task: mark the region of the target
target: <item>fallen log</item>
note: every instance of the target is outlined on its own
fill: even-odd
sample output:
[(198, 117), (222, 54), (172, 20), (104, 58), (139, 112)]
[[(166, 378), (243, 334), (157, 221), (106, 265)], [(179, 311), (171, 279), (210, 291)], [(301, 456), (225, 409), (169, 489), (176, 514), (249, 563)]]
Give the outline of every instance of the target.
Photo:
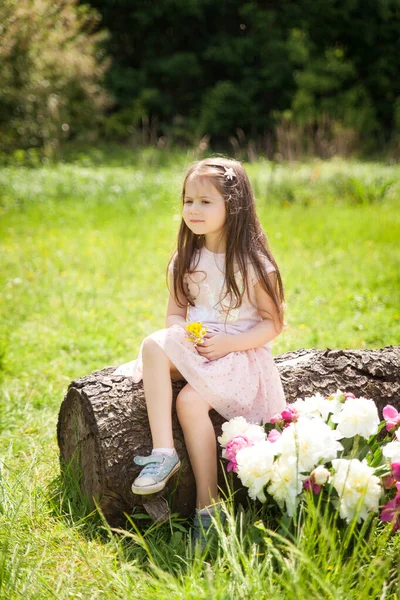
[[(171, 479), (162, 495), (143, 497), (132, 494), (130, 487), (140, 469), (132, 462), (135, 454), (146, 455), (151, 452), (151, 438), (142, 383), (135, 384), (130, 377), (112, 375), (116, 367), (106, 367), (71, 382), (60, 408), (57, 429), (57, 436), (62, 467), (72, 468), (79, 479), (81, 490), (91, 503), (96, 502), (111, 525), (119, 525), (125, 519), (124, 513), (130, 514), (142, 505), (155, 520), (162, 520), (168, 516), (169, 508), (184, 517), (189, 516), (195, 509), (195, 482), (185, 448), (183, 435), (173, 405), (173, 432), (176, 448), (183, 464), (178, 476)], [(400, 409), (400, 346), (388, 346), (377, 350), (330, 350), (303, 349), (276, 356), (275, 361), (280, 373), (288, 402), (319, 392), (326, 396), (338, 389), (352, 392), (356, 395), (374, 399), (380, 411), (388, 403)], [(220, 435), (223, 418), (214, 411), (210, 415), (217, 435)], [(172, 382), (174, 404), (177, 395), (186, 382)], [(219, 484), (225, 488), (225, 478), (220, 464)], [(237, 478), (233, 476), (232, 484), (237, 487)]]

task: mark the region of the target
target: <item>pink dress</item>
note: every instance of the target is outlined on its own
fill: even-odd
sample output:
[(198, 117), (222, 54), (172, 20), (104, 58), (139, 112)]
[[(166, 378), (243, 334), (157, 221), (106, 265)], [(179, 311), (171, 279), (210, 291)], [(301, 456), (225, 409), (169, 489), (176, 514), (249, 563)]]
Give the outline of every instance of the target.
[[(264, 422), (283, 409), (286, 403), (280, 376), (273, 359), (270, 342), (261, 347), (242, 351), (232, 352), (221, 358), (211, 361), (199, 354), (191, 341), (187, 339), (185, 329), (177, 324), (168, 328), (159, 330), (149, 336), (163, 349), (171, 361), (189, 384), (219, 413), (227, 420), (240, 415), (252, 422)], [(262, 320), (256, 308), (251, 305), (249, 298), (245, 293), (241, 308), (231, 310), (227, 318), (228, 297), (220, 301), (224, 280), (225, 254), (216, 254), (203, 247), (200, 251), (200, 259), (195, 272), (186, 275), (185, 279), (195, 303), (194, 307), (188, 306), (187, 323), (201, 321), (207, 327), (209, 332), (222, 332), (230, 334), (236, 334), (246, 331)], [(138, 358), (117, 368), (114, 374), (131, 376), (137, 384), (143, 377), (142, 346), (141, 346)], [(253, 266), (249, 264), (250, 297), (255, 305), (255, 296), (253, 288), (257, 281)], [(275, 271), (274, 266), (264, 257), (267, 272)], [(239, 287), (244, 285), (239, 271), (236, 275)]]

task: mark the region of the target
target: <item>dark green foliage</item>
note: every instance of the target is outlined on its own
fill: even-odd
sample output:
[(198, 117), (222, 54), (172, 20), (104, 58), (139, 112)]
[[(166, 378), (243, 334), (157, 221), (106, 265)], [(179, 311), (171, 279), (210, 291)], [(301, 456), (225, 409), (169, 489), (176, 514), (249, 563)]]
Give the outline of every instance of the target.
[[(359, 150), (376, 155), (384, 149), (397, 156), (400, 145), (400, 0), (295, 0), (226, 0), (220, 3), (209, 0), (92, 0), (89, 8), (86, 1), (66, 0), (53, 6), (50, 2), (0, 0), (0, 149), (4, 152), (17, 149), (43, 148), (48, 158), (55, 155), (67, 139), (94, 144), (101, 137), (107, 142), (129, 142), (130, 147), (158, 146), (167, 149), (180, 145), (233, 153), (239, 158), (252, 161), (260, 151), (269, 157), (295, 159), (309, 153), (327, 158), (337, 154), (345, 156)], [(108, 94), (101, 88), (105, 74)]]
[[(108, 85), (118, 101), (107, 124), (106, 135), (126, 139), (140, 129), (143, 142), (156, 142), (162, 135), (175, 142), (196, 143), (205, 135), (210, 136), (213, 149), (225, 146), (230, 136), (233, 148), (250, 139), (258, 142), (258, 147), (272, 151), (271, 134), (280, 153), (290, 155), (307, 150), (324, 156), (351, 151), (361, 143), (371, 151), (390, 142), (395, 145), (400, 119), (400, 0), (350, 0), (344, 3), (333, 0), (285, 0), (268, 2), (232, 0), (217, 3), (210, 0), (162, 0), (158, 2), (125, 0), (92, 0), (91, 4), (99, 10), (111, 35), (107, 48), (114, 61), (108, 75)], [(293, 149), (292, 136), (300, 138), (300, 149)]]
[(272, 122), (274, 112), (288, 105), (294, 88), (287, 42), (288, 28), (276, 10), (259, 7), (255, 2), (228, 2), (218, 3), (202, 0), (187, 2), (129, 2), (122, 0), (113, 3), (95, 0), (92, 4), (103, 14), (103, 23), (110, 31), (112, 36), (108, 48), (113, 58), (113, 65), (108, 76), (108, 83), (118, 102), (121, 120), (113, 119), (109, 134), (120, 133), (119, 125), (130, 115), (131, 122), (124, 135), (131, 133), (136, 126), (148, 127), (149, 138), (155, 130), (158, 135), (172, 136), (175, 141), (192, 142), (210, 134), (215, 142), (226, 141), (227, 136), (236, 134), (238, 129), (253, 138), (261, 137)]

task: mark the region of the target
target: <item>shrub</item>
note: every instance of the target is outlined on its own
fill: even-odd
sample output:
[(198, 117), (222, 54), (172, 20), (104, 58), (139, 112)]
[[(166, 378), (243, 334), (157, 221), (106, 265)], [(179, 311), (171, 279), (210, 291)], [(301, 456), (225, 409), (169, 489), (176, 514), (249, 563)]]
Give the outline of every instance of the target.
[(95, 131), (97, 122), (101, 117), (104, 110), (112, 101), (100, 84), (109, 64), (101, 45), (107, 36), (106, 32), (98, 30), (99, 14), (87, 6), (78, 6), (78, 0), (58, 0), (55, 4), (48, 0), (0, 0), (0, 59), (2, 66), (0, 73), (0, 150), (9, 151), (18, 148), (42, 147), (49, 156), (58, 148), (61, 140), (90, 127)]

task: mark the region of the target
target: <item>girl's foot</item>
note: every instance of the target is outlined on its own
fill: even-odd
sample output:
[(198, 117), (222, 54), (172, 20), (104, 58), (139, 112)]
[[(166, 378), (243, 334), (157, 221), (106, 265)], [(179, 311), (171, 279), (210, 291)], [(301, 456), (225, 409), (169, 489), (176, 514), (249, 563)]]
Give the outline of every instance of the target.
[(210, 507), (210, 510), (204, 509), (201, 511), (196, 510), (193, 522), (192, 539), (193, 548), (197, 551), (204, 553), (205, 550), (211, 543), (216, 534), (216, 529), (212, 517), (217, 520), (218, 520), (223, 526), (226, 520), (226, 514), (220, 507)]
[(134, 494), (145, 495), (152, 494), (161, 491), (165, 486), (168, 481), (178, 470), (181, 464), (178, 455), (174, 449), (172, 456), (162, 453), (154, 453), (147, 457), (137, 456), (133, 458), (136, 465), (145, 466), (133, 483), (131, 489)]

